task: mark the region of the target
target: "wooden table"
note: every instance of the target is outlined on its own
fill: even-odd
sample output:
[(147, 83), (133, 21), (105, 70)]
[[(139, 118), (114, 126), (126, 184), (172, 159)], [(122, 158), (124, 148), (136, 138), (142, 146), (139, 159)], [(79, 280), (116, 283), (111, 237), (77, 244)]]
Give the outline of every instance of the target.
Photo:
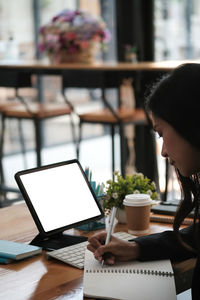
[(56, 71), (60, 72), (63, 70), (79, 70), (113, 71), (170, 71), (179, 65), (190, 62), (194, 63), (200, 63), (200, 60), (182, 60), (160, 61), (155, 62), (153, 61), (149, 61), (133, 63), (127, 62), (95, 62), (90, 64), (78, 63), (49, 64), (50, 62), (33, 60), (34, 61), (24, 61), (0, 60), (0, 69), (14, 70), (31, 70), (32, 72), (44, 74), (45, 71), (51, 73), (51, 71), (55, 72)]
[[(55, 260), (48, 260), (45, 256), (45, 250), (42, 254), (19, 262), (6, 265), (0, 265), (0, 299), (5, 300), (26, 300), (30, 299), (35, 300), (66, 299), (83, 300), (83, 270), (80, 270)], [(27, 204), (17, 204), (10, 207), (0, 209), (0, 239), (4, 239), (21, 242), (28, 242), (32, 240), (38, 232), (26, 205)], [(159, 232), (167, 229), (171, 229), (171, 224), (150, 223), (150, 233)], [(115, 224), (115, 231), (128, 231), (125, 225)], [(72, 229), (73, 230), (67, 231), (72, 234), (80, 234), (90, 236), (93, 232), (87, 233)]]

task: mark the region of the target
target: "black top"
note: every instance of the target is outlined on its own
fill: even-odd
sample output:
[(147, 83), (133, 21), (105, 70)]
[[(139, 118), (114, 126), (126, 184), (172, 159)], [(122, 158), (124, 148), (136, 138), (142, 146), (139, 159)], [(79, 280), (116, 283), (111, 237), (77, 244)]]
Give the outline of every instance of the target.
[[(200, 278), (200, 256), (198, 257), (194, 252), (190, 251), (185, 248), (178, 242), (176, 237), (173, 231), (166, 231), (161, 233), (153, 234), (136, 238), (135, 241), (139, 244), (140, 248), (140, 256), (139, 260), (144, 261), (150, 260), (169, 259), (173, 261), (179, 261), (194, 257), (197, 257), (197, 262), (194, 270), (192, 284), (192, 300), (200, 300), (200, 286), (199, 282)], [(179, 230), (183, 240), (193, 247), (195, 249), (194, 239), (193, 232), (193, 227), (192, 226)]]

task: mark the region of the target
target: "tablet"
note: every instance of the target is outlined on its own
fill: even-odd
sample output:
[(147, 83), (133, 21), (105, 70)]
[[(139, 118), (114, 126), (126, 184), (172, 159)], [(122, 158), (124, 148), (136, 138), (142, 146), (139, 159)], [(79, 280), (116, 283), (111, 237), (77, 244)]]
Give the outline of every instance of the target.
[[(40, 234), (31, 242), (38, 245), (38, 243), (49, 251), (50, 247), (46, 247), (39, 242), (42, 242), (51, 240), (60, 240), (62, 246), (52, 246), (51, 249), (56, 249), (65, 246), (65, 242), (70, 245), (76, 242), (76, 237), (71, 236), (71, 242), (69, 236), (63, 235), (63, 231), (89, 222), (95, 220), (102, 218), (104, 214), (99, 203), (81, 166), (78, 160), (74, 159), (40, 167), (21, 171), (15, 174), (15, 178), (19, 188), (29, 209)], [(86, 237), (79, 237), (81, 242)]]

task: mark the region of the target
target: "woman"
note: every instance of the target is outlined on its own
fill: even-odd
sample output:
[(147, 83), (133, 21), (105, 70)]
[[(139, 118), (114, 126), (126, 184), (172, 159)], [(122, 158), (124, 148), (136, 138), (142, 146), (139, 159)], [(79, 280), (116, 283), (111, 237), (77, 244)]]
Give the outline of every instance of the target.
[[(104, 259), (107, 264), (114, 264), (116, 260), (125, 261), (137, 259), (143, 261), (161, 259), (182, 260), (193, 257), (197, 257), (197, 261), (193, 276), (192, 289), (192, 300), (200, 299), (200, 225), (199, 221), (200, 211), (200, 64), (184, 64), (177, 68), (172, 72), (161, 80), (153, 89), (147, 100), (146, 106), (152, 120), (152, 124), (154, 129), (163, 140), (161, 155), (169, 159), (169, 163), (175, 167), (184, 198), (176, 214), (173, 227), (175, 231), (166, 231), (162, 233), (139, 237), (130, 242), (122, 241), (112, 236), (110, 243), (104, 245), (106, 233), (104, 232), (95, 235), (89, 239), (88, 249), (92, 251), (96, 259), (102, 261), (104, 253), (111, 253), (108, 257), (104, 256)], [(192, 226), (179, 231), (179, 228), (183, 220), (194, 208), (194, 222)]]

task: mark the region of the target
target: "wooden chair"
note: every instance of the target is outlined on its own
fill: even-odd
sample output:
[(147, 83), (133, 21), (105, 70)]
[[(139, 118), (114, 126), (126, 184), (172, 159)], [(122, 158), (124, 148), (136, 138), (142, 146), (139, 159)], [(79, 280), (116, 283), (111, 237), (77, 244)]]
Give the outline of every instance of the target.
[[(12, 87), (9, 82), (9, 87), (15, 88), (16, 94), (17, 105), (10, 105), (3, 108), (1, 113), (1, 117), (2, 130), (0, 144), (0, 161), (2, 161), (3, 155), (3, 151), (5, 139), (5, 120), (8, 119), (26, 120), (31, 120), (34, 124), (35, 142), (35, 146), (37, 162), (36, 165), (40, 167), (42, 163), (41, 154), (42, 146), (41, 125), (41, 121), (51, 118), (62, 116), (69, 116), (71, 122), (73, 142), (75, 143), (75, 137), (74, 126), (73, 121), (71, 116), (72, 108), (67, 104), (65, 102), (61, 103), (42, 103), (36, 102), (34, 103), (26, 101), (19, 93), (20, 88), (28, 87), (32, 87), (31, 76), (27, 73), (14, 73), (15, 77), (12, 83)], [(4, 175), (3, 168), (1, 168), (1, 183), (4, 183)]]
[[(124, 131), (124, 127), (129, 124), (138, 125), (146, 125), (146, 116), (144, 111), (142, 108), (138, 108), (130, 110), (124, 108), (114, 109), (107, 100), (105, 95), (105, 91), (107, 84), (103, 79), (107, 79), (105, 75), (102, 80), (102, 78), (98, 78), (99, 74), (95, 79), (95, 74), (89, 73), (85, 75), (87, 79), (87, 86), (84, 85), (84, 87), (95, 88), (101, 88), (102, 94), (102, 100), (104, 104), (105, 108), (90, 112), (82, 113), (77, 113), (79, 120), (79, 137), (77, 143), (77, 159), (80, 155), (80, 144), (82, 140), (82, 126), (87, 123), (94, 124), (99, 124), (106, 125), (110, 126), (111, 141), (112, 155), (112, 172), (116, 171), (115, 170), (115, 145), (114, 140), (115, 130), (118, 126), (119, 130), (120, 138), (121, 162), (121, 173), (124, 177), (125, 173), (126, 149)], [(68, 98), (66, 96), (65, 89), (73, 86), (73, 81), (71, 81), (71, 77), (69, 80), (67, 72), (64, 72), (63, 75), (62, 92), (65, 99), (66, 103), (72, 105)], [(108, 79), (108, 87), (114, 87), (118, 89), (120, 84), (118, 80), (114, 83), (110, 84), (109, 77)], [(88, 76), (90, 76), (90, 85), (88, 85)], [(73, 108), (74, 112), (76, 110)]]
[[(19, 200), (19, 201), (22, 200), (21, 194), (19, 190), (13, 187), (14, 188), (8, 186), (4, 184), (3, 165), (2, 159), (0, 159), (0, 174), (1, 178), (0, 189), (0, 208), (4, 206), (10, 205), (15, 202)], [(1, 99), (0, 102), (0, 116), (1, 116), (4, 109), (13, 106), (18, 105), (18, 103), (16, 100), (12, 99), (9, 100), (5, 99)], [(7, 200), (6, 198), (6, 194), (8, 193), (12, 193), (13, 194), (12, 199)], [(18, 122), (18, 127), (20, 135), (20, 141), (21, 139), (21, 122)], [(1, 131), (2, 133), (2, 130)]]
[[(112, 157), (112, 172), (116, 171), (115, 170), (115, 145), (114, 138), (117, 127), (119, 128), (120, 140), (121, 162), (121, 172), (123, 176), (125, 175), (126, 153), (126, 149), (124, 131), (125, 126), (129, 124), (138, 125), (144, 125), (146, 122), (146, 118), (143, 109), (138, 108), (131, 110), (120, 108), (116, 110), (111, 111), (108, 107), (97, 111), (79, 114), (80, 123), (79, 124), (79, 139), (77, 149), (79, 150), (79, 146), (81, 142), (82, 138), (82, 127), (84, 123), (93, 123), (105, 125), (109, 125), (110, 126)], [(79, 157), (79, 152), (78, 152), (76, 157)]]

